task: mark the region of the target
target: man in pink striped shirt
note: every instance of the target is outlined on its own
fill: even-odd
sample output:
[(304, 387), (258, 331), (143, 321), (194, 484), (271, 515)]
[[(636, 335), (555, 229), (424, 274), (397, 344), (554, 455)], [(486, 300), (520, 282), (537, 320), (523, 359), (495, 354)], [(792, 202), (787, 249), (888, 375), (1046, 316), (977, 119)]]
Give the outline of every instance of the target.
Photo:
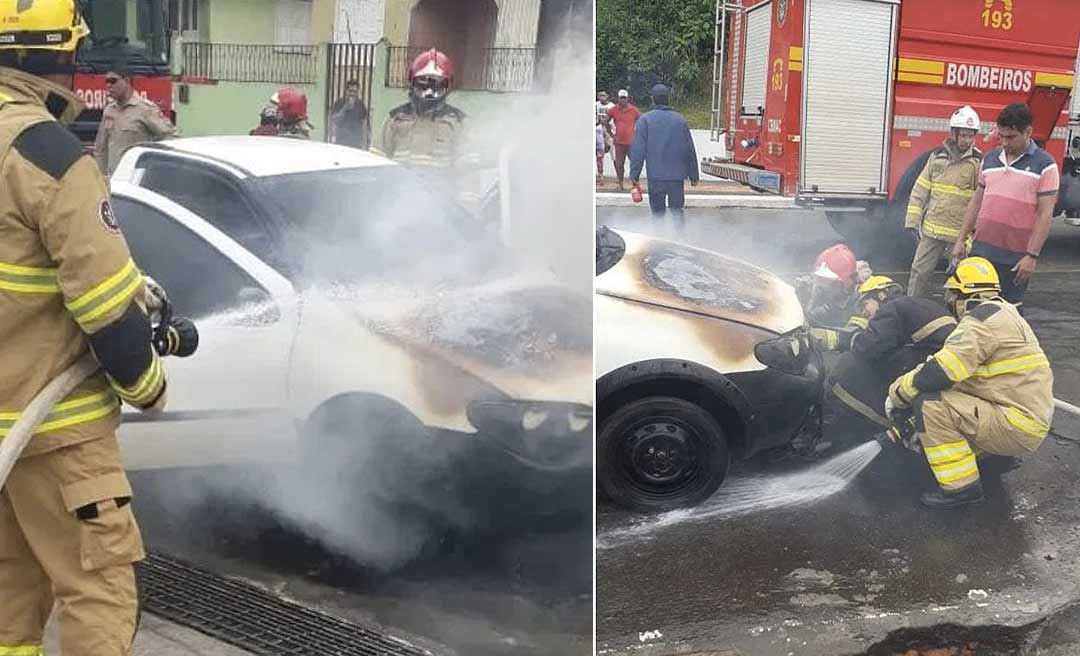
[[(1020, 306), (1028, 283), (1036, 267), (1041, 250), (1048, 236), (1059, 186), (1059, 169), (1053, 157), (1031, 140), (1032, 120), (1030, 109), (1025, 105), (1017, 103), (1004, 107), (996, 122), (1002, 145), (989, 151), (983, 159), (976, 191), (966, 211), (964, 223), (952, 252), (955, 261), (968, 255), (984, 257), (993, 264), (1001, 281), (1002, 295), (1007, 301)], [(974, 230), (974, 242), (970, 253), (965, 253), (965, 240)]]

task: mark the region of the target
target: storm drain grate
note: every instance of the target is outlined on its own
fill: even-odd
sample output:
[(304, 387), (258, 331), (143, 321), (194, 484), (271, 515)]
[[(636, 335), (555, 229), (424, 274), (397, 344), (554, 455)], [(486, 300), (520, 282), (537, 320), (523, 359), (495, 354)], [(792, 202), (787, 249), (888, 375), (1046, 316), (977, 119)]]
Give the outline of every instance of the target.
[(215, 638), (255, 654), (271, 656), (434, 656), (431, 652), (407, 642), (276, 597), (252, 585), (219, 576), (158, 554), (149, 554), (140, 566), (139, 573), (142, 606), (147, 612)]

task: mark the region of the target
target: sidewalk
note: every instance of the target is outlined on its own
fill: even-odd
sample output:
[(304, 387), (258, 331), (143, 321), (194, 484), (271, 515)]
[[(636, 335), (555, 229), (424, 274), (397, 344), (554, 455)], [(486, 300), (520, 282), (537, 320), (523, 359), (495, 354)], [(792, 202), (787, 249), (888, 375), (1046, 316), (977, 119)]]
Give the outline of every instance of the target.
[[(742, 184), (734, 181), (717, 179), (710, 176), (704, 176), (696, 187), (691, 187), (686, 183), (687, 191), (699, 195), (724, 194), (738, 194), (763, 195)], [(595, 186), (595, 192), (618, 193), (616, 177), (612, 176), (605, 176), (603, 183)], [(643, 191), (648, 189), (648, 178), (644, 176), (641, 181)], [(629, 194), (630, 183), (627, 179), (624, 183), (624, 192)]]
[[(686, 208), (751, 208), (774, 209), (798, 209), (791, 198), (754, 192), (744, 193), (716, 193), (702, 194), (696, 193), (697, 188), (687, 185), (686, 189), (685, 204)], [(644, 211), (648, 210), (648, 201), (647, 197), (639, 204), (633, 203), (629, 191), (619, 192), (606, 192), (598, 190), (594, 197), (595, 207), (639, 207)]]
[[(171, 623), (143, 612), (139, 631), (136, 638), (133, 656), (250, 656), (248, 652), (220, 642), (189, 629)], [(59, 628), (55, 621), (50, 621), (45, 640), (45, 652), (51, 656), (62, 656), (59, 645)]]

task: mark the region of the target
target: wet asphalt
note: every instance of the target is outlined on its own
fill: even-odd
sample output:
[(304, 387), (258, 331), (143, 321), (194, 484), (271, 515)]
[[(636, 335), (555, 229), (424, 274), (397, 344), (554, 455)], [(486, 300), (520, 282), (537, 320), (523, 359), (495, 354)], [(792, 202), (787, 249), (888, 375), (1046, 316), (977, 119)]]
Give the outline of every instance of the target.
[[(737, 466), (719, 492), (703, 509), (660, 518), (644, 518), (601, 505), (597, 517), (597, 653), (660, 656), (672, 654), (733, 655), (949, 654), (965, 645), (975, 654), (1080, 654), (1076, 603), (1080, 595), (1080, 420), (1057, 413), (1055, 432), (1015, 470), (1001, 464), (983, 469), (986, 503), (966, 509), (933, 514), (917, 507), (917, 495), (932, 484), (924, 462), (903, 452), (883, 452), (845, 488), (825, 498), (730, 517), (716, 511), (727, 492), (760, 478), (809, 469), (816, 463), (786, 454), (770, 454)], [(598, 208), (598, 222), (641, 232), (676, 236), (681, 241), (741, 257), (786, 276), (806, 271), (818, 251), (839, 240), (820, 213), (799, 211), (702, 210), (688, 213), (687, 229), (677, 234), (669, 223), (654, 223), (639, 209)], [(1080, 302), (1080, 229), (1063, 225), (1058, 218), (1027, 296), (1028, 316), (1055, 371), (1055, 397), (1076, 404), (1080, 399), (1080, 344), (1076, 340)], [(862, 437), (830, 419), (824, 437), (834, 445), (824, 458), (857, 444)], [(904, 278), (900, 255), (870, 261), (876, 271)]]
[[(155, 470), (129, 473), (135, 494), (133, 504), (148, 548), (224, 577), (239, 578), (287, 600), (422, 646), (436, 656), (584, 655), (592, 654), (592, 529), (590, 512), (562, 513), (538, 523), (524, 523), (513, 517), (487, 517), (486, 527), (432, 531), (432, 538), (420, 553), (388, 571), (378, 569), (320, 541), (309, 528), (279, 515), (271, 504), (216, 491), (229, 489), (225, 482), (241, 480), (267, 490), (266, 499), (274, 498), (272, 487), (288, 471), (229, 466), (186, 470)], [(392, 534), (400, 528), (386, 521), (366, 529)], [(359, 517), (363, 513), (364, 499), (349, 501)], [(224, 609), (212, 608), (202, 614), (212, 616)]]

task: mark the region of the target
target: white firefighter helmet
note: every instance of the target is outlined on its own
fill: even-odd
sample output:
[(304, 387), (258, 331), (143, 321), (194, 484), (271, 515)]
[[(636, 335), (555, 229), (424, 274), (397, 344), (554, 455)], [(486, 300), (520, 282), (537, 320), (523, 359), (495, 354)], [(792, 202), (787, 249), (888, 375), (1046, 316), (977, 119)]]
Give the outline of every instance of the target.
[(970, 106), (966, 105), (956, 110), (952, 115), (949, 122), (950, 128), (954, 128), (978, 130), (980, 126), (980, 119), (976, 111)]

